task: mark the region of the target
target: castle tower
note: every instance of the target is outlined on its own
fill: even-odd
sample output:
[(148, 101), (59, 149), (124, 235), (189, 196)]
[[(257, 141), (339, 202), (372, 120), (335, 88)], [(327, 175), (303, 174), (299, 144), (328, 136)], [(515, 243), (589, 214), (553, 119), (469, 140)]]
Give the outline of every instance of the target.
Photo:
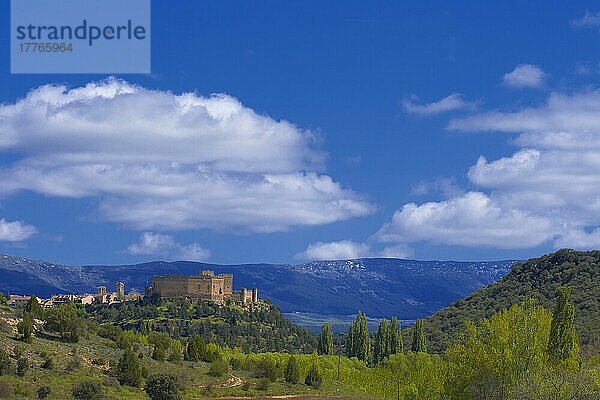
[(97, 290), (97, 294), (99, 295), (103, 295), (107, 293), (107, 289), (106, 286), (98, 286)]
[(123, 282), (116, 282), (116, 290), (117, 296), (121, 299), (123, 299), (125, 294), (124, 287), (125, 287)]
[(258, 288), (253, 288), (252, 291), (252, 302), (254, 303), (258, 302)]

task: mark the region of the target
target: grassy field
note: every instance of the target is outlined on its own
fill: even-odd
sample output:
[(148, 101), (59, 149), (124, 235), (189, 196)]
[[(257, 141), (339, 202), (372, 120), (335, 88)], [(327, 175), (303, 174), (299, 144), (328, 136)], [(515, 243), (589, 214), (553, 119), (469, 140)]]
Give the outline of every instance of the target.
[[(78, 343), (67, 343), (37, 330), (33, 343), (25, 343), (19, 340), (15, 325), (17, 320), (9, 310), (0, 311), (0, 347), (10, 354), (14, 366), (18, 354), (29, 361), (29, 369), (22, 378), (12, 374), (0, 376), (0, 399), (16, 399), (35, 398), (39, 386), (50, 386), (51, 394), (46, 398), (59, 400), (70, 399), (73, 386), (82, 381), (94, 381), (103, 385), (105, 399), (147, 399), (145, 392), (140, 388), (121, 386), (118, 381), (111, 373), (111, 364), (120, 358), (123, 352), (110, 340), (101, 338), (94, 334), (85, 334)], [(142, 345), (136, 345), (136, 352), (143, 354), (143, 363), (147, 367), (149, 375), (163, 373), (176, 375), (185, 387), (184, 398), (189, 399), (216, 398), (295, 398), (304, 399), (341, 397), (356, 399), (364, 399), (369, 397), (360, 397), (355, 388), (341, 382), (325, 380), (320, 389), (313, 389), (302, 382), (294, 385), (287, 384), (281, 378), (265, 387), (265, 379), (256, 377), (253, 372), (239, 370), (231, 371), (221, 377), (213, 377), (208, 374), (210, 364), (198, 362), (157, 362), (151, 358), (152, 348)], [(43, 365), (48, 359), (52, 360), (53, 368), (44, 368)]]

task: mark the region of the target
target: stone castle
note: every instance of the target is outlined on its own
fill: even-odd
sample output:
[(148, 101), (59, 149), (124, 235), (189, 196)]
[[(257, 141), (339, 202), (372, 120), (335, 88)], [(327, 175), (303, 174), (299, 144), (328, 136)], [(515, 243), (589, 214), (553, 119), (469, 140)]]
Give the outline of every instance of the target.
[(172, 275), (162, 276), (154, 275), (152, 278), (152, 286), (146, 289), (147, 295), (163, 298), (172, 298), (181, 297), (195, 299), (209, 300), (223, 305), (228, 299), (242, 305), (254, 304), (258, 302), (258, 289), (254, 288), (252, 290), (243, 288), (237, 291), (233, 290), (233, 274), (223, 274), (215, 275), (213, 271), (205, 270), (196, 275), (189, 276), (185, 275)]

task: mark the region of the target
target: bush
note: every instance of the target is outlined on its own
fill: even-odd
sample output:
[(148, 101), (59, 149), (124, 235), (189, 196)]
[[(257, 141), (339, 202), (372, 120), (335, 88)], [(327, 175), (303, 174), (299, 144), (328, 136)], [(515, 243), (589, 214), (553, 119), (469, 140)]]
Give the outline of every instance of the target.
[(228, 362), (222, 359), (217, 359), (212, 362), (210, 367), (209, 370), (209, 375), (216, 377), (220, 377), (229, 372), (229, 366)]
[(268, 390), (271, 383), (271, 382), (268, 378), (264, 378), (260, 380), (259, 380), (257, 384), (257, 389), (262, 391), (266, 391)]
[(17, 360), (16, 374), (21, 377), (25, 375), (29, 368), (29, 363), (27, 359), (22, 357)]
[(313, 364), (307, 375), (305, 379), (305, 384), (314, 388), (318, 388), (321, 386), (322, 382), (322, 378), (320, 373), (316, 364)]
[(52, 357), (48, 356), (46, 356), (45, 358), (44, 356), (44, 361), (41, 365), (41, 368), (46, 369), (50, 369), (48, 370), (54, 369), (55, 365)]
[(181, 386), (176, 376), (170, 375), (159, 374), (157, 375), (153, 375), (148, 378), (145, 387), (145, 391), (151, 400), (178, 400), (182, 398), (181, 393)]
[(290, 356), (287, 363), (284, 373), (284, 377), (286, 382), (292, 384), (297, 384), (300, 380), (300, 372), (297, 360), (295, 356)]
[(5, 350), (0, 348), (0, 375), (2, 375), (9, 374), (12, 370), (12, 362), (9, 355)]
[(48, 386), (40, 386), (37, 391), (37, 398), (41, 400), (42, 400), (49, 396), (51, 392), (51, 388)]
[(24, 347), (20, 345), (18, 345), (13, 348), (13, 353), (15, 357), (17, 359), (22, 357), (24, 352)]
[(234, 370), (241, 370), (243, 366), (243, 362), (240, 358), (236, 357), (232, 357), (230, 360), (230, 365), (233, 371)]
[(66, 370), (70, 371), (74, 371), (82, 367), (82, 359), (75, 355), (71, 357), (71, 358), (68, 362), (65, 368)]
[(83, 381), (73, 387), (72, 393), (73, 397), (77, 400), (100, 400), (103, 394), (102, 386), (98, 382), (88, 381)]

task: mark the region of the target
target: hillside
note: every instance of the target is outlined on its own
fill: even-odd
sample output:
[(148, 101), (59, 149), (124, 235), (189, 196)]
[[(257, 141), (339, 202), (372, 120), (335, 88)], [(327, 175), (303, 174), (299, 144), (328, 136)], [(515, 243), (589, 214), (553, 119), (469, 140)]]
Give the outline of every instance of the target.
[(258, 287), (260, 298), (270, 298), (284, 313), (299, 312), (326, 315), (353, 315), (360, 309), (370, 317), (389, 317), (395, 315), (402, 319), (412, 319), (429, 315), (445, 306), (502, 277), (508, 272), (514, 261), (483, 262), (426, 261), (395, 259), (367, 259), (328, 261), (319, 261), (296, 265), (284, 264), (256, 264), (220, 265), (192, 262), (152, 262), (134, 265), (96, 266), (79, 266), (63, 265), (0, 254), (0, 292), (18, 294), (36, 294), (43, 297), (56, 293), (72, 293), (95, 292), (97, 285), (106, 285), (112, 287), (117, 280), (125, 282), (126, 290), (142, 291), (148, 285), (153, 274), (196, 274), (204, 269), (212, 269), (217, 273), (230, 272), (234, 274), (234, 287)]
[[(445, 308), (426, 319), (425, 324), (431, 351), (441, 351), (464, 326), (464, 320), (470, 320), (476, 322), (488, 317), (501, 310), (531, 297), (547, 309), (552, 310), (560, 286), (570, 286), (575, 307), (575, 323), (581, 342), (585, 346), (600, 342), (600, 251), (581, 252), (570, 250), (561, 250), (556, 252), (515, 265), (509, 273), (499, 281), (477, 291)], [(405, 333), (409, 337), (410, 329)]]

